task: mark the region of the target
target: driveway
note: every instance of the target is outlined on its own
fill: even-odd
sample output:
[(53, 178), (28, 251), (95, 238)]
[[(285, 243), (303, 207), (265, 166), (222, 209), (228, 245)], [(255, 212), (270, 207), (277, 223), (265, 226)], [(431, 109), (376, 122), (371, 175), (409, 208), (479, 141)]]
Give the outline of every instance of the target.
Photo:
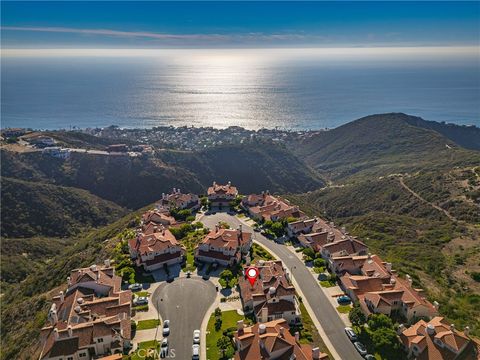
[(330, 301), (320, 287), (317, 281), (306, 267), (302, 261), (285, 246), (276, 243), (266, 238), (259, 233), (253, 232), (253, 229), (237, 218), (224, 212), (203, 216), (200, 221), (210, 228), (214, 228), (219, 221), (227, 222), (232, 228), (237, 228), (241, 223), (244, 230), (251, 231), (254, 235), (254, 239), (263, 246), (279, 257), (290, 271), (303, 296), (311, 307), (313, 314), (317, 319), (325, 334), (337, 354), (336, 358), (343, 359), (353, 360), (362, 358), (344, 332), (345, 325)]
[[(195, 277), (193, 278), (182, 278), (176, 279), (171, 283), (163, 283), (156, 289), (151, 298), (152, 303), (160, 313), (162, 320), (170, 320), (170, 335), (168, 336), (170, 349), (175, 349), (176, 358), (181, 359), (188, 359), (192, 357), (193, 330), (201, 328), (202, 323), (207, 311), (215, 300), (217, 294), (214, 285), (209, 281), (205, 281), (200, 278)], [(204, 347), (203, 342), (200, 346)]]

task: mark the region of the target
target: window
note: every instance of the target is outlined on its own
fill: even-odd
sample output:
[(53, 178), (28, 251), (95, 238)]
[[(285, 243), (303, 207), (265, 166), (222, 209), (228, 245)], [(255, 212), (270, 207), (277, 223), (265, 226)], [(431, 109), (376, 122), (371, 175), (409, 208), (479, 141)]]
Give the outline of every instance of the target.
[(86, 354), (84, 353), (80, 353), (79, 356), (80, 358), (85, 357), (86, 357)]
[(99, 343), (103, 343), (103, 338), (98, 338), (97, 341)]
[(67, 357), (67, 360), (73, 360), (73, 357)]

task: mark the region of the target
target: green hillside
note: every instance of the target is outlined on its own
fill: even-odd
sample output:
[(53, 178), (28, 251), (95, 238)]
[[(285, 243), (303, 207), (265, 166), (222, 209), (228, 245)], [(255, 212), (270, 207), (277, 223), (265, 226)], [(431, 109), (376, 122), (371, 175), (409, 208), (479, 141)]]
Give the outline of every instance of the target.
[(480, 153), (464, 149), (458, 144), (436, 131), (429, 128), (417, 126), (418, 118), (403, 114), (394, 113), (368, 116), (344, 125), (329, 131), (319, 133), (293, 145), (292, 150), (323, 175), (334, 181), (355, 177), (378, 176), (401, 172), (412, 172), (424, 169), (436, 170), (447, 167), (472, 165), (480, 163)]
[(102, 198), (132, 209), (138, 208), (158, 200), (163, 192), (168, 192), (174, 187), (197, 193), (204, 193), (209, 185), (215, 180), (219, 182), (230, 181), (237, 186), (241, 192), (258, 192), (267, 189), (273, 192), (283, 192), (287, 191), (302, 192), (320, 187), (323, 183), (312, 170), (284, 148), (271, 144), (246, 144), (242, 146), (230, 146), (218, 147), (201, 152), (162, 151), (153, 158), (130, 158), (126, 156), (111, 156), (73, 153), (70, 159), (65, 161), (36, 153), (28, 153), (24, 154), (2, 151), (2, 176), (31, 181), (41, 181), (59, 185), (84, 189)]
[(39, 236), (60, 237), (72, 235), (85, 227), (98, 227), (113, 221), (126, 214), (126, 210), (115, 204), (95, 196), (84, 190), (35, 182), (25, 181), (2, 177), (1, 182), (2, 189), (1, 198), (2, 207), (1, 218), (1, 231), (2, 237), (24, 237)]

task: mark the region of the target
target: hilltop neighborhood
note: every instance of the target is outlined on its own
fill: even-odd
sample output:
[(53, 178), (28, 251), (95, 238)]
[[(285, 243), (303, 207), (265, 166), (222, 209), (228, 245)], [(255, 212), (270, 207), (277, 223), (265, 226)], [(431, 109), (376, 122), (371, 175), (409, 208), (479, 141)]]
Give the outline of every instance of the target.
[[(381, 337), (395, 354), (391, 359), (478, 359), (480, 342), (469, 335), (469, 328), (457, 329), (439, 315), (439, 304), (428, 300), (424, 292), (408, 274), (399, 274), (390, 263), (371, 253), (365, 243), (334, 223), (319, 217), (309, 217), (295, 204), (266, 190), (259, 194), (240, 195), (239, 190), (230, 182), (223, 184), (213, 182), (203, 197), (174, 188), (141, 216), (135, 229), (126, 232), (117, 247), (119, 259), (106, 259), (103, 265), (94, 264), (87, 268), (73, 269), (66, 280), (65, 289), (53, 298), (48, 315), (48, 323), (41, 331), (42, 359), (137, 359), (149, 356), (169, 357), (186, 349), (181, 358), (257, 360), (262, 359), (302, 359), (309, 360), (346, 358), (340, 351), (359, 359), (383, 358), (386, 350), (374, 342)], [(174, 284), (186, 285), (190, 283), (210, 283), (214, 300), (192, 333), (175, 333), (179, 326), (161, 304)], [(342, 327), (335, 336), (330, 336), (312, 299), (320, 301)], [(289, 267), (277, 252), (283, 251), (308, 270), (309, 281), (315, 280), (316, 288), (301, 286), (297, 265)], [(244, 272), (250, 265), (258, 268), (258, 279), (251, 285)], [(202, 301), (200, 292), (192, 303)], [(222, 219), (235, 221), (233, 226)]]

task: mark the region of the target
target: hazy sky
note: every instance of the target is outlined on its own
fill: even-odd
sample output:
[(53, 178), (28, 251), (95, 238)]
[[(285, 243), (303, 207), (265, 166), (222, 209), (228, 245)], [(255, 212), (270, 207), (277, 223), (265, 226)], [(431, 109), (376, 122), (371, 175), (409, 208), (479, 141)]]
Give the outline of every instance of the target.
[(312, 2), (111, 2), (1, 2), (2, 48), (124, 48), (205, 47), (290, 47), (423, 46), (479, 45), (480, 39), (480, 2)]

